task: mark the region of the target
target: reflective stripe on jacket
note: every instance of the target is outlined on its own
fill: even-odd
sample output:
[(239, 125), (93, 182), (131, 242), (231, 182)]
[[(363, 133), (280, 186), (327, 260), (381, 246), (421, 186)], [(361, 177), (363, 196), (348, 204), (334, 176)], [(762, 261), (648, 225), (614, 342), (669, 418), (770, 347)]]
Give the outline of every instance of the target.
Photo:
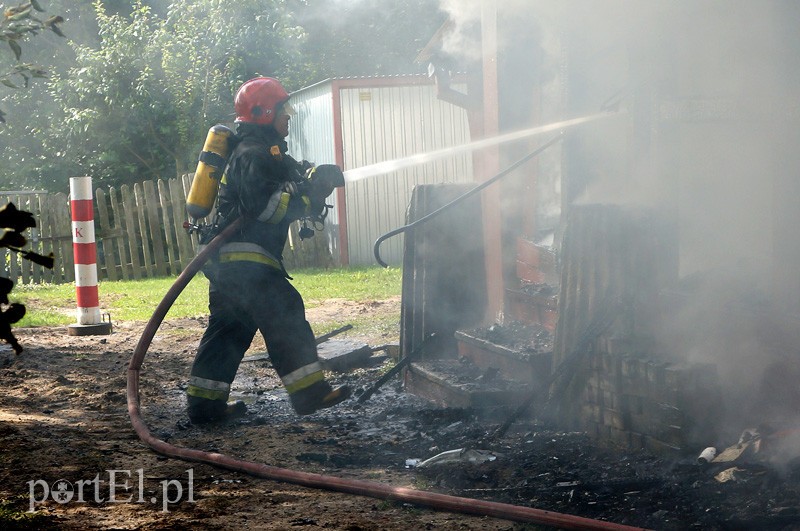
[(247, 261), (259, 263), (267, 265), (285, 273), (285, 271), (281, 261), (263, 248), (257, 244), (245, 242), (229, 242), (220, 247), (218, 259), (220, 263), (226, 263), (238, 261)]

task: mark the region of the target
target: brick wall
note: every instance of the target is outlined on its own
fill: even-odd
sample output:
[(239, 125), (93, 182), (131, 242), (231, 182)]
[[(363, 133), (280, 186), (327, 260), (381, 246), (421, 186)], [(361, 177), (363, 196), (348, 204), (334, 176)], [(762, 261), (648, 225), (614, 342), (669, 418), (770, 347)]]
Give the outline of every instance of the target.
[(706, 445), (716, 439), (715, 411), (720, 407), (720, 391), (715, 366), (706, 364), (673, 364), (654, 361), (645, 357), (622, 352), (614, 352), (607, 340), (603, 348), (593, 355), (589, 363), (579, 416), (583, 429), (599, 439), (630, 449), (644, 449), (657, 452), (681, 451)]

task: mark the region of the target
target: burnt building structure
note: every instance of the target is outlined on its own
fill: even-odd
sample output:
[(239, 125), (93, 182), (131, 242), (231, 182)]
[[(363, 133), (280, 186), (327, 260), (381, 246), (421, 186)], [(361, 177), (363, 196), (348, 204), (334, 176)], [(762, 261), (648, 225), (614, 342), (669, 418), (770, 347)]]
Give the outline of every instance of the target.
[[(754, 425), (796, 425), (800, 394), (800, 241), (794, 228), (799, 226), (800, 141), (800, 38), (792, 26), (800, 10), (793, 2), (702, 1), (650, 2), (627, 1), (493, 2), (474, 0), (449, 7), (450, 19), (419, 56), (437, 80), (440, 98), (468, 109), (471, 139), (499, 139), (472, 154), (476, 184), (488, 180), (548, 141), (553, 145), (481, 193), (479, 225), (465, 236), (466, 217), (406, 238), (408, 272), (404, 272), (403, 349), (409, 355), (431, 331), (452, 339), (434, 354), (426, 354), (406, 372), (408, 389), (443, 403), (468, 406), (518, 401), (536, 391), (555, 421), (627, 447), (684, 450)], [(423, 198), (437, 192), (419, 190), (409, 215), (418, 218), (430, 211)], [(466, 73), (466, 90), (454, 90), (447, 81), (453, 72)], [(474, 378), (455, 375), (467, 359), (476, 370)], [(434, 237), (451, 243), (448, 251), (423, 243)], [(480, 260), (481, 268), (454, 267)], [(509, 383), (486, 390), (488, 381)]]

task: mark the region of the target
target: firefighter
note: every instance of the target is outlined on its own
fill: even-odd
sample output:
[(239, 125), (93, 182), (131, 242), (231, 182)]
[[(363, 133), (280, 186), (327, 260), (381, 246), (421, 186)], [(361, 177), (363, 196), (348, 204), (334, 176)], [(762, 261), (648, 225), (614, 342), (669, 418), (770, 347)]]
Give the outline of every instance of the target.
[(291, 222), (304, 218), (319, 219), (326, 208), (325, 200), (336, 187), (344, 184), (342, 172), (337, 166), (300, 164), (288, 155), (286, 140), (290, 117), (294, 112), (289, 104), (289, 95), (277, 79), (259, 76), (244, 83), (235, 96), (236, 145), (232, 152), (219, 191), (218, 212), (224, 221), (244, 217), (242, 228), (220, 247), (213, 273), (209, 275), (209, 324), (200, 342), (187, 389), (188, 415), (193, 423), (220, 421), (242, 416), (247, 410), (242, 402), (228, 403), (230, 388), (242, 359), (258, 330), (263, 335), (273, 366), (281, 379), (295, 412), (303, 416), (335, 405), (350, 397), (351, 390), (346, 386), (334, 389), (324, 378), (312, 330), (306, 319), (303, 298), (292, 285), (282, 263), (282, 255)]

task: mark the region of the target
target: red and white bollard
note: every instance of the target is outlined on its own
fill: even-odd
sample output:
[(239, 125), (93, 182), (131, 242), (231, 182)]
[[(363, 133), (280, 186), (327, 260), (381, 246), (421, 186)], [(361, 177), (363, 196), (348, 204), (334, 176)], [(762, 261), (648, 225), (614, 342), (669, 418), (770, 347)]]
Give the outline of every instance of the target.
[(111, 330), (111, 322), (103, 322), (99, 306), (99, 302), (94, 221), (93, 213), (94, 209), (91, 177), (75, 177), (70, 179), (70, 198), (77, 306), (77, 324), (68, 326), (69, 335), (86, 335), (109, 334)]

